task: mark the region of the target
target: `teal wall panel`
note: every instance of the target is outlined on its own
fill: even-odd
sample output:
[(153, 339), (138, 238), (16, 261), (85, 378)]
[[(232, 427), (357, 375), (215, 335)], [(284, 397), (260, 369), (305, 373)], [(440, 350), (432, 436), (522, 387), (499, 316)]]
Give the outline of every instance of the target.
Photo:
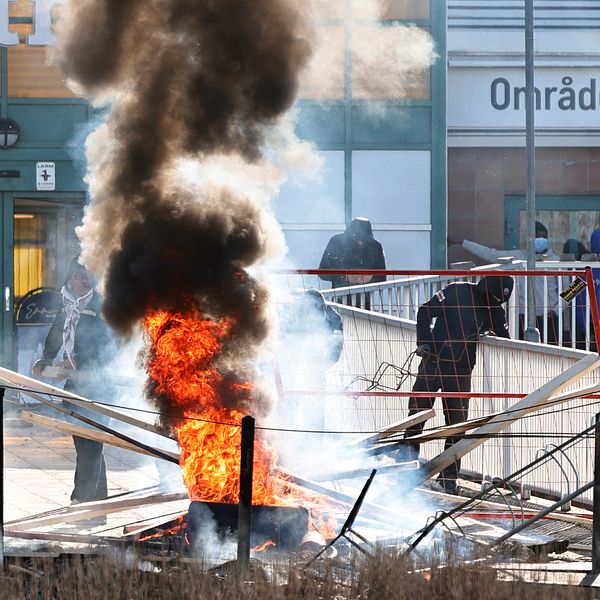
[(343, 148), (345, 143), (346, 115), (344, 104), (302, 102), (298, 104), (299, 112), (296, 128), (297, 135), (303, 139), (311, 140), (318, 146), (325, 149), (334, 149)]
[(21, 127), (21, 137), (18, 144), (19, 148), (52, 146), (61, 147), (74, 138), (86, 126), (88, 118), (88, 107), (84, 104), (57, 104), (8, 104), (8, 117), (15, 120)]
[(364, 103), (352, 105), (352, 149), (365, 149), (395, 147), (409, 145), (413, 147), (417, 145), (431, 145), (431, 109), (426, 106), (392, 105), (382, 103), (370, 102), (368, 106)]
[[(20, 176), (7, 178), (0, 176), (0, 191), (11, 191), (15, 192), (28, 191), (36, 192), (36, 161), (51, 161), (44, 151), (40, 151), (37, 160), (2, 160), (4, 153), (0, 154), (0, 170), (16, 170), (20, 171)], [(83, 164), (78, 164), (68, 160), (55, 161), (56, 175), (56, 191), (67, 192), (73, 192), (84, 191), (87, 187), (83, 180)]]

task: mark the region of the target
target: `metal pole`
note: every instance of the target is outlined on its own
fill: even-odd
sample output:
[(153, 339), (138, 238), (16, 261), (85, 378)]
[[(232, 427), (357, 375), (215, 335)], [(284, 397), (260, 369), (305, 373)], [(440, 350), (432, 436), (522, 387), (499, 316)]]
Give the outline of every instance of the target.
[(588, 266), (586, 266), (585, 271), (586, 280), (589, 297), (590, 309), (595, 337), (597, 341), (596, 346), (596, 351), (600, 354), (600, 343), (597, 342), (600, 340), (600, 317), (597, 303), (598, 299), (596, 294), (595, 285), (592, 269)]
[(250, 546), (252, 515), (252, 494), (255, 421), (253, 417), (247, 416), (242, 419), (241, 459), (240, 480), (240, 496), (238, 514), (238, 541), (237, 558), (240, 576), (244, 578), (248, 574), (250, 562)]
[(2, 572), (4, 568), (4, 404), (5, 388), (0, 387), (0, 406), (1, 410), (0, 419), (0, 572)]
[[(526, 239), (527, 271), (535, 271), (535, 195), (536, 191), (535, 184), (536, 173), (535, 156), (535, 104), (534, 81), (534, 13), (533, 0), (525, 0), (525, 52), (526, 140), (527, 183), (526, 198), (527, 217), (526, 222)], [(524, 332), (524, 339), (528, 341), (540, 342), (540, 333), (536, 326), (535, 295), (535, 277), (527, 277), (527, 327)]]
[(591, 572), (596, 574), (600, 573), (600, 413), (596, 413), (595, 426), (594, 475), (593, 502), (593, 525), (592, 548), (592, 568)]

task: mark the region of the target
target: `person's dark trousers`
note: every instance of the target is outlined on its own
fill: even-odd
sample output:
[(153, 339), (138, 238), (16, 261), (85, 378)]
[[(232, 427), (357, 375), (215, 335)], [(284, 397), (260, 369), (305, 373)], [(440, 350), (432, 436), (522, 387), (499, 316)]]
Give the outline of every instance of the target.
[[(447, 361), (437, 361), (430, 357), (421, 360), (416, 380), (412, 392), (429, 392), (434, 393), (441, 389), (444, 392), (471, 392), (471, 369), (468, 364), (458, 363)], [(443, 397), (442, 403), (446, 425), (450, 425), (466, 421), (468, 417), (469, 398), (451, 397), (452, 398)], [(420, 396), (409, 398), (409, 415), (433, 408), (436, 396)], [(438, 478), (445, 487), (449, 487), (443, 482), (450, 481), (453, 486), (460, 471), (460, 458), (442, 471)], [(412, 460), (418, 459), (420, 448), (419, 444), (407, 444), (405, 457)], [(406, 438), (420, 434), (424, 426), (424, 422), (411, 427), (406, 430)], [(453, 436), (446, 438), (444, 449), (449, 448), (461, 438)]]
[(74, 479), (74, 488), (71, 496), (71, 500), (81, 502), (103, 499), (107, 497), (107, 483), (106, 468), (103, 453), (103, 444), (98, 442), (77, 436), (72, 436), (76, 451), (76, 465)]
[[(107, 482), (106, 469), (103, 452), (103, 445), (104, 444), (74, 435), (73, 440), (76, 452), (76, 464), (74, 478), (74, 488), (71, 495), (71, 501), (83, 502), (107, 498)], [(64, 399), (62, 403), (64, 407), (74, 412), (79, 413), (93, 420), (103, 422), (102, 416), (87, 409), (80, 407)], [(87, 389), (78, 387), (72, 380), (68, 380), (64, 389), (85, 396), (89, 395)], [(67, 421), (80, 425), (85, 424), (75, 417), (68, 416)]]

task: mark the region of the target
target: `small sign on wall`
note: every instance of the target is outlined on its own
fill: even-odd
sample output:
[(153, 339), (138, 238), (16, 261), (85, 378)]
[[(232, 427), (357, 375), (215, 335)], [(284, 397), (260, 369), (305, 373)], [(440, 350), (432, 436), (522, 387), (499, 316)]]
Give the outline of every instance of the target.
[(55, 191), (55, 162), (36, 162), (36, 189), (39, 191)]

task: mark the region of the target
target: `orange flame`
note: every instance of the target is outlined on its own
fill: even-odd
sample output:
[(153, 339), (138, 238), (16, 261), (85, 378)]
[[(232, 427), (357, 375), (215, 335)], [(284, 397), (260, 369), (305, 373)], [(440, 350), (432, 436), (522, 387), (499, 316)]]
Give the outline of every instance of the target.
[[(174, 411), (186, 417), (174, 427), (180, 447), (183, 476), (191, 500), (212, 502), (239, 503), (241, 420), (244, 415), (234, 408), (226, 408), (224, 400), (235, 400), (229, 404), (250, 406), (253, 388), (251, 383), (227, 381), (216, 365), (224, 346), (235, 329), (235, 320), (231, 318), (217, 320), (207, 319), (196, 309), (191, 308), (184, 314), (160, 310), (146, 315), (146, 326), (151, 342), (151, 357), (148, 363), (148, 370), (156, 395), (168, 397)], [(302, 506), (309, 508), (331, 509), (331, 503), (289, 482), (277, 466), (276, 451), (257, 435), (255, 441), (254, 452), (252, 501), (254, 505), (277, 505)], [(335, 529), (334, 519), (313, 516), (311, 523), (326, 537), (333, 537)]]
[(264, 551), (271, 546), (276, 547), (277, 545), (274, 541), (269, 539), (253, 548), (252, 547), (252, 551), (256, 552), (260, 552)]

